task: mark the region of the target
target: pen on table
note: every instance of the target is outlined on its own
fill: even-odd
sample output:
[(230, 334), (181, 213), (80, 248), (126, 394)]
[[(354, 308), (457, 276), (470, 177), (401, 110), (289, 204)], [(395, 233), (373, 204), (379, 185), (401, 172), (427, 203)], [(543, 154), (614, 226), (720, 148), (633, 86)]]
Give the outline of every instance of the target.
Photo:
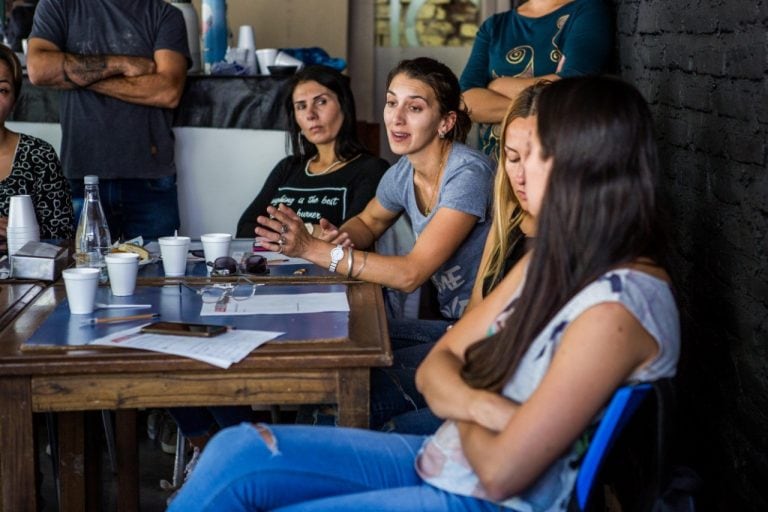
[(269, 265), (286, 262), (291, 261), (287, 258), (282, 258), (284, 259), (268, 259), (267, 261), (267, 265)]
[(161, 315), (158, 313), (150, 313), (148, 314), (143, 314), (126, 316), (114, 317), (108, 317), (94, 318), (87, 321), (86, 324), (96, 324), (113, 323), (130, 321), (151, 319), (159, 317)]

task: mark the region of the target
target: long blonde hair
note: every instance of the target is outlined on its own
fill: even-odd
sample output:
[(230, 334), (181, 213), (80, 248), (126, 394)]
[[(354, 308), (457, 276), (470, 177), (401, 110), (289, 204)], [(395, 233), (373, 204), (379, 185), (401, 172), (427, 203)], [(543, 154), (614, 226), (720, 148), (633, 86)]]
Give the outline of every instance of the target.
[(515, 119), (528, 117), (537, 113), (537, 100), (540, 93), (550, 81), (542, 80), (528, 87), (522, 91), (508, 109), (502, 122), (501, 139), (498, 149), (498, 161), (493, 190), (494, 202), (492, 216), (492, 223), (488, 236), (487, 244), (492, 244), (489, 256), (481, 263), (474, 286), (476, 292), (479, 291), (482, 297), (483, 285), (488, 280), (496, 284), (503, 276), (506, 257), (512, 242), (510, 238), (510, 233), (521, 224), (526, 214), (518, 202), (505, 169), (505, 163), (507, 156), (503, 141), (508, 127)]

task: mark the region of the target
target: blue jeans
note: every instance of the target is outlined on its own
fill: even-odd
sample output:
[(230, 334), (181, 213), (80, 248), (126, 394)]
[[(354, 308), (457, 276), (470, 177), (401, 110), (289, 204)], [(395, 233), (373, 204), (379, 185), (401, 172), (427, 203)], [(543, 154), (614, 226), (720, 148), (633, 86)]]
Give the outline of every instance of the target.
[[(139, 236), (149, 239), (156, 239), (162, 236), (171, 235), (179, 228), (180, 222), (177, 196), (176, 175), (153, 179), (100, 179), (99, 188), (101, 203), (107, 217), (112, 240), (126, 240)], [(78, 221), (83, 202), (84, 188), (84, 180), (70, 180), (76, 222)]]
[(428, 408), (425, 400), (414, 384), (416, 370), (436, 342), (429, 342), (403, 348), (393, 351), (393, 366), (386, 368), (375, 368), (371, 370), (371, 418), (370, 416), (371, 428), (391, 432), (406, 434), (428, 435), (433, 433), (442, 422)]
[(414, 468), (415, 457), (424, 440), (422, 436), (391, 434), (348, 428), (294, 426), (261, 427), (274, 437), (269, 445), (253, 425), (244, 424), (222, 431), (209, 442), (192, 474), (170, 505), (167, 511), (250, 511), (277, 510), (281, 512), (311, 511), (358, 512), (364, 510), (391, 511), (499, 511), (499, 505), (484, 500), (452, 494), (427, 484), (419, 477)]
[(442, 422), (428, 408), (424, 399), (416, 388), (415, 381), (416, 370), (436, 342), (446, 331), (451, 322), (443, 320), (409, 319), (401, 318), (388, 320), (393, 356), (393, 364), (390, 368), (371, 369), (371, 428), (396, 433), (426, 435), (433, 433)]

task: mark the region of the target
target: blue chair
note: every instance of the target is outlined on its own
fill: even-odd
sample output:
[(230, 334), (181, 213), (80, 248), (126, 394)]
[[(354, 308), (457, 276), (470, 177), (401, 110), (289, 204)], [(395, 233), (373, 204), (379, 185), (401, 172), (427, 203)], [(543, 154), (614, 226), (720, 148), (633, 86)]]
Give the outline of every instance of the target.
[[(623, 386), (616, 391), (605, 411), (604, 415), (593, 436), (580, 468), (571, 501), (571, 510), (586, 511), (591, 501), (594, 491), (595, 484), (601, 467), (616, 440), (625, 426), (631, 419), (641, 404), (654, 389), (652, 384), (646, 383)], [(578, 507), (573, 507), (574, 503)]]

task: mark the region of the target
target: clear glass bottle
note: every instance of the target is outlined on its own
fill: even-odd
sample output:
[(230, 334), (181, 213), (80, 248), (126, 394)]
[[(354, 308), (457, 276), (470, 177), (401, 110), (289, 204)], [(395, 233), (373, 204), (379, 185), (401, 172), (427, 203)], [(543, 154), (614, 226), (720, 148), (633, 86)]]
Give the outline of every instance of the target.
[(106, 216), (100, 201), (99, 192), (99, 176), (89, 175), (84, 177), (85, 186), (83, 204), (77, 228), (75, 241), (76, 263), (77, 267), (89, 267), (100, 268), (101, 272), (100, 280), (104, 283), (107, 279), (105, 256), (109, 251), (111, 246), (111, 238)]

